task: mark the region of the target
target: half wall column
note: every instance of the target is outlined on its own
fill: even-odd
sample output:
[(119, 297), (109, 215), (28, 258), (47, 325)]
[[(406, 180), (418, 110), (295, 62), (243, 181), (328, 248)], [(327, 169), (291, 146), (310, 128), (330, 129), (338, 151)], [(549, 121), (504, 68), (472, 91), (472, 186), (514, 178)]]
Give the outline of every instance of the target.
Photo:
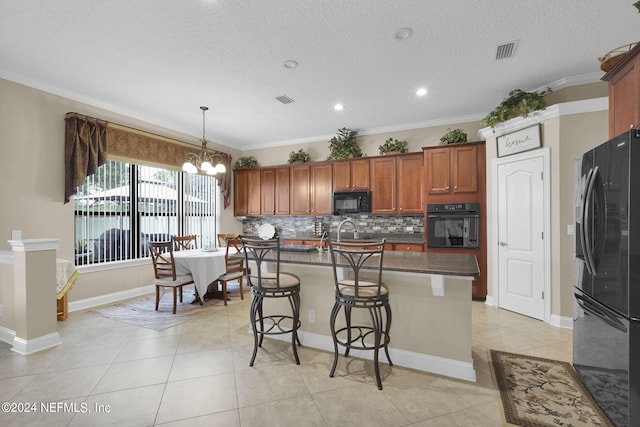
[(25, 240), (9, 240), (12, 249), (14, 261), (15, 334), (12, 350), (23, 355), (34, 353), (60, 344), (61, 340), (57, 328), (56, 291), (56, 255), (59, 239), (29, 239)]

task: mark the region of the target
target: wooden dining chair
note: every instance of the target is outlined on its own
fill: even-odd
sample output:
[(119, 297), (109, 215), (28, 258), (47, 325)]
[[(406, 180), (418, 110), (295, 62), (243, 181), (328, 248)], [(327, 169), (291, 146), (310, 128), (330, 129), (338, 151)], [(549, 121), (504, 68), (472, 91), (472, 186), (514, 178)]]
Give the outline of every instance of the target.
[(230, 258), (230, 255), (237, 253), (241, 253), (242, 249), (242, 241), (238, 238), (226, 238), (226, 252), (225, 256), (226, 272), (217, 279), (222, 288), (222, 294), (225, 307), (227, 304), (227, 282), (235, 280), (238, 280), (239, 284), (241, 300), (244, 300), (243, 291), (243, 278), (245, 274), (244, 269), (244, 259), (240, 258)]
[(185, 236), (175, 236), (172, 238), (173, 242), (173, 250), (177, 251), (182, 250), (197, 249), (197, 235), (187, 235)]
[(170, 240), (165, 242), (149, 242), (149, 250), (155, 273), (156, 300), (155, 309), (158, 312), (160, 296), (160, 288), (172, 288), (173, 292), (173, 314), (176, 314), (178, 292), (179, 290), (179, 301), (183, 302), (183, 286), (195, 283), (191, 274), (185, 275), (177, 275), (173, 253), (173, 244)]
[(240, 235), (236, 233), (218, 233), (217, 236), (218, 247), (219, 247), (227, 246), (227, 242), (226, 244), (227, 239), (232, 239), (236, 238)]

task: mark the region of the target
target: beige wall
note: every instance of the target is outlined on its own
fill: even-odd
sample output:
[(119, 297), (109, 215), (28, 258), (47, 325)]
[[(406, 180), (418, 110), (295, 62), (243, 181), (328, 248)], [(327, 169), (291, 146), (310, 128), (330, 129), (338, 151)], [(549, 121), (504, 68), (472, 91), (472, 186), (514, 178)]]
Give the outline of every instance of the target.
[[(57, 256), (66, 259), (74, 259), (74, 216), (72, 203), (63, 204), (64, 186), (64, 117), (67, 112), (77, 112), (194, 144), (199, 147), (200, 143), (198, 138), (182, 134), (76, 101), (0, 79), (0, 145), (2, 152), (0, 159), (0, 199), (2, 203), (0, 210), (0, 251), (10, 251), (11, 230), (22, 230), (22, 239), (43, 238), (61, 239)], [(81, 274), (68, 295), (71, 302), (152, 284), (151, 269), (149, 265)], [(0, 317), (0, 325), (14, 330), (12, 319), (14, 297), (11, 266), (2, 265), (0, 269), (0, 302), (4, 307), (4, 316)], [(239, 232), (242, 226), (233, 216), (232, 206), (222, 212), (220, 218), (221, 231)], [(235, 157), (239, 151), (217, 146)]]
[[(551, 314), (568, 318), (573, 315), (573, 268), (574, 236), (567, 234), (567, 226), (574, 223), (573, 213), (574, 209), (574, 160), (587, 150), (594, 147), (608, 139), (608, 110), (596, 112), (558, 116), (541, 122), (541, 132), (542, 146), (550, 148), (551, 172), (551, 255)], [(492, 163), (497, 158), (496, 149), (496, 136), (487, 137), (487, 199), (488, 237), (494, 232), (491, 221), (495, 214), (492, 210), (493, 203), (491, 189), (493, 184)], [(493, 297), (493, 291), (497, 289), (497, 272), (493, 271), (494, 245), (489, 244), (487, 250), (487, 278), (489, 295)]]
[[(447, 132), (448, 128), (460, 128), (468, 134), (468, 141), (478, 141), (478, 132), (482, 125), (478, 120), (473, 122), (459, 123), (432, 127), (357, 136), (357, 140), (364, 156), (379, 156), (378, 147), (384, 143), (386, 139), (391, 138), (407, 141), (409, 152), (422, 152), (421, 147), (438, 145), (442, 136)], [(307, 151), (311, 156), (312, 161), (325, 161), (329, 154), (329, 139), (307, 143), (250, 150), (245, 151), (243, 155), (254, 155), (261, 166), (268, 166), (286, 164), (290, 153), (301, 148)]]
[[(22, 230), (22, 238), (60, 238), (58, 258), (74, 259), (73, 204), (63, 204), (64, 160), (64, 114), (71, 111), (97, 117), (128, 126), (199, 145), (198, 138), (182, 134), (80, 102), (0, 79), (0, 146), (3, 150), (0, 159), (0, 197), (2, 204), (0, 211), (0, 251), (10, 251), (11, 230)], [(554, 297), (553, 312), (570, 316), (570, 268), (565, 259), (572, 246), (571, 237), (566, 237), (566, 224), (570, 223), (571, 179), (565, 177), (573, 172), (572, 159), (588, 145), (593, 146), (606, 139), (607, 126), (606, 112), (590, 115), (578, 115), (559, 119), (559, 138), (552, 154), (552, 162), (559, 153), (560, 163), (554, 163), (554, 170), (561, 178), (562, 184), (552, 206), (558, 242), (554, 250), (563, 254), (554, 270), (554, 296), (557, 285), (560, 290), (559, 303)], [(149, 265), (133, 267), (81, 274), (68, 296), (71, 302), (152, 284)], [(437, 145), (441, 136), (450, 128), (460, 127), (468, 133), (469, 140), (476, 140), (480, 122), (469, 122), (435, 127), (359, 136), (359, 141), (365, 155), (372, 156), (378, 155), (378, 146), (390, 137), (407, 140), (411, 151), (420, 151), (421, 147)], [(328, 155), (328, 139), (323, 141), (240, 152), (226, 147), (219, 147), (236, 158), (240, 155), (255, 155), (262, 165), (286, 164), (289, 152), (304, 148), (309, 150), (314, 161), (324, 160)], [(0, 326), (10, 327), (13, 299), (12, 268), (0, 264), (0, 304), (5, 305), (4, 316), (0, 318)], [(241, 232), (241, 223), (233, 217), (233, 205), (220, 213), (220, 230), (226, 232)], [(592, 89), (598, 94), (601, 89), (589, 85), (571, 92), (566, 89), (555, 94), (562, 99), (590, 96)], [(487, 161), (489, 167), (495, 145), (489, 141)]]

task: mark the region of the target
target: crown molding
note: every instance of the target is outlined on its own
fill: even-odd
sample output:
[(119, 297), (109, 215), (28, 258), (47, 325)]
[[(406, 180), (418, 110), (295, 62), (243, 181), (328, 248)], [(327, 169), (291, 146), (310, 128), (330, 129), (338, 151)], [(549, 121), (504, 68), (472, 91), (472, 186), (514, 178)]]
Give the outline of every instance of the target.
[(481, 129), (477, 132), (481, 141), (491, 137), (495, 137), (557, 117), (575, 114), (580, 114), (608, 110), (608, 97), (600, 97), (591, 99), (555, 104), (543, 110), (535, 111), (524, 117), (518, 117), (496, 125), (494, 129), (487, 127)]

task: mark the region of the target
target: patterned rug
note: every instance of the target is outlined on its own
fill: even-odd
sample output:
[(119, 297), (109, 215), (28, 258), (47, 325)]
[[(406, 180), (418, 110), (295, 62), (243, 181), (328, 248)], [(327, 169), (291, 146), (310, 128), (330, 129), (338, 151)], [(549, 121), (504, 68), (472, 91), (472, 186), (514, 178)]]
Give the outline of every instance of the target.
[(497, 385), (500, 391), (505, 420), (512, 425), (532, 427), (559, 426), (576, 427), (613, 426), (611, 421), (595, 402), (579, 380), (573, 368), (569, 363), (522, 355), (491, 350), (492, 366)]
[[(202, 306), (198, 303), (192, 303), (195, 298), (194, 292), (191, 292), (185, 289), (182, 304), (178, 301), (176, 309), (176, 315), (172, 314), (173, 297), (170, 291), (166, 293), (161, 297), (158, 311), (155, 311), (155, 295), (146, 297), (142, 299), (120, 303), (91, 311), (106, 318), (131, 325), (157, 330), (162, 330), (179, 324), (194, 318), (204, 313), (217, 305), (223, 306), (223, 301), (215, 299), (206, 299)], [(235, 299), (235, 295), (232, 295), (232, 299)]]

